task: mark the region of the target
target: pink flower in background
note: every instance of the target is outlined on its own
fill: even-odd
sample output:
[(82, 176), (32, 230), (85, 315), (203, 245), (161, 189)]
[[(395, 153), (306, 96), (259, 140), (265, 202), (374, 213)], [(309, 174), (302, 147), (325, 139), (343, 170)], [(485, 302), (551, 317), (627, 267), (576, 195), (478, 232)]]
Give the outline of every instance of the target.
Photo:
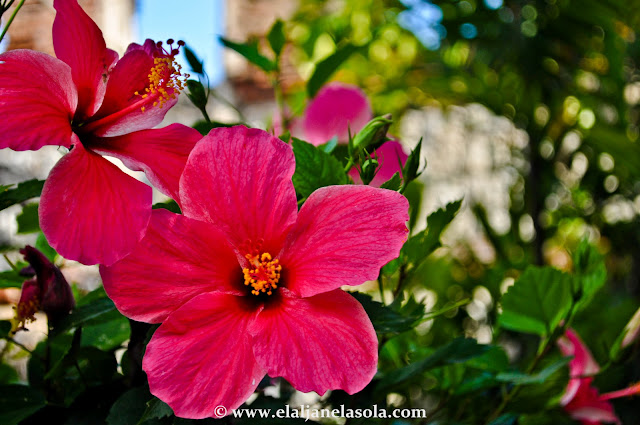
[(178, 416), (192, 418), (215, 416), (214, 408), (220, 404), (230, 411), (246, 401), (265, 375), (286, 378), (298, 391), (324, 393), (330, 389), (342, 389), (352, 394), (366, 387), (377, 370), (377, 340), (374, 328), (359, 302), (339, 288), (377, 278), (380, 267), (397, 256), (407, 234), (408, 202), (400, 193), (368, 186), (334, 186), (322, 188), (313, 193), (298, 212), (292, 177), (296, 163), (290, 146), (261, 130), (239, 127), (215, 129), (198, 143), (190, 155), (179, 185), (184, 216), (154, 209), (148, 233), (130, 256), (101, 271), (106, 291), (123, 314), (139, 322), (162, 323), (147, 346), (143, 363), (152, 393), (169, 404)]
[(349, 132), (353, 135), (362, 129), (373, 116), (371, 107), (367, 98), (363, 91), (359, 87), (334, 82), (324, 86), (311, 101), (306, 108), (303, 120), (302, 129), (304, 133), (305, 140), (317, 146), (337, 137), (339, 143), (347, 143), (349, 139)]
[[(294, 121), (295, 126), (291, 132), (295, 137), (298, 132), (303, 139), (317, 146), (327, 142), (336, 136), (339, 143), (344, 144), (348, 143), (350, 132), (352, 136), (363, 128), (373, 117), (371, 105), (362, 90), (356, 86), (333, 82), (323, 87), (307, 107), (301, 122)], [(407, 155), (403, 150), (401, 144), (395, 141), (388, 141), (374, 152), (380, 164), (379, 172), (369, 185), (377, 187), (389, 179), (397, 172), (401, 171), (402, 167), (406, 161)], [(356, 182), (361, 183), (357, 170), (353, 168), (349, 174)]]
[(621, 424), (620, 420), (615, 413), (612, 404), (607, 400), (640, 393), (640, 384), (633, 385), (625, 389), (608, 393), (601, 395), (593, 385), (593, 375), (597, 374), (600, 369), (588, 348), (574, 331), (570, 329), (557, 341), (560, 351), (566, 356), (574, 356), (569, 364), (570, 380), (560, 403), (573, 419), (579, 420), (585, 425), (599, 425), (603, 422)]
[(105, 154), (119, 158), (131, 169), (145, 171), (150, 181), (166, 194), (177, 198), (179, 177), (189, 152), (200, 136), (197, 131), (177, 124), (155, 130), (148, 130), (160, 123), (168, 109), (175, 104), (184, 79), (174, 61), (178, 49), (165, 49), (148, 39), (143, 46), (132, 44), (120, 60), (115, 52), (107, 48), (100, 30), (75, 0), (55, 0), (56, 16), (53, 26), (53, 42), (57, 58), (31, 50), (14, 50), (0, 55), (0, 114), (3, 118), (0, 128), (0, 148), (19, 150), (36, 150), (46, 145), (63, 146), (71, 150), (53, 168), (44, 186), (39, 211), (41, 227), (51, 245), (63, 256), (87, 264), (112, 263), (126, 255), (143, 236), (150, 218), (151, 188), (126, 174), (99, 154)]

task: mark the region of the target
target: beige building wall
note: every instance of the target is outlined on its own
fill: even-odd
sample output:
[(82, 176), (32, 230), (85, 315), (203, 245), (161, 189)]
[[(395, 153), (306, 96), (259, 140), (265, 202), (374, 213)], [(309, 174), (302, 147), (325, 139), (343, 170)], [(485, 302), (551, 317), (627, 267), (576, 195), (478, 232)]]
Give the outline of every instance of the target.
[[(226, 10), (226, 38), (238, 42), (242, 42), (252, 39), (263, 40), (272, 25), (278, 18), (285, 21), (293, 15), (299, 6), (299, 0), (227, 0), (225, 4)], [(250, 64), (242, 57), (227, 48), (224, 53), (225, 72), (240, 107), (251, 109), (252, 105), (268, 102), (273, 99), (273, 89), (267, 75)], [(283, 81), (284, 85), (297, 78), (297, 72), (287, 63), (285, 50), (285, 56), (282, 61)]]
[[(33, 49), (53, 55), (52, 27), (56, 12), (53, 8), (53, 0), (27, 0), (16, 17), (8, 32), (9, 41), (7, 49)], [(129, 43), (134, 38), (133, 29), (133, 17), (135, 9), (135, 0), (79, 0), (79, 3), (83, 8), (102, 30), (108, 47), (122, 55)], [(13, 8), (4, 14), (6, 18), (12, 13)]]

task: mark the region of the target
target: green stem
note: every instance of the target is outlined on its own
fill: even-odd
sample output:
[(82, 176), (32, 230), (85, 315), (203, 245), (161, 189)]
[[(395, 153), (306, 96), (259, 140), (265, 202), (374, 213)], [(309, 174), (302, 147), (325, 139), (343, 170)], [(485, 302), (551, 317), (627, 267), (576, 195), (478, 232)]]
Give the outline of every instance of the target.
[(2, 338), (13, 344), (19, 347), (28, 353), (32, 355), (34, 354), (32, 351), (22, 344), (14, 340), (13, 338), (9, 337), (4, 337)]
[(19, 270), (15, 264), (8, 258), (6, 254), (3, 254), (3, 256), (8, 264), (14, 272), (19, 272)]
[(0, 42), (2, 41), (9, 27), (12, 23), (17, 13), (22, 6), (24, 4), (25, 0), (21, 0), (18, 4), (14, 10), (0, 36)]
[(349, 157), (348, 161), (344, 168), (345, 173), (346, 172), (350, 172), (349, 171), (352, 167), (354, 165), (354, 161), (352, 157)]
[(217, 100), (236, 111), (241, 121), (245, 123), (248, 121), (242, 112), (231, 102), (218, 93), (214, 90), (210, 90), (211, 95)]
[(0, 0), (0, 19), (4, 13), (11, 7), (15, 0), (9, 0), (8, 3), (4, 0)]
[(205, 108), (203, 107), (204, 108), (200, 109), (207, 123), (210, 124), (211, 122), (211, 120)]
[(274, 93), (278, 109), (278, 113), (280, 116), (280, 120), (282, 127), (283, 133), (289, 130), (288, 120), (286, 118), (285, 108), (284, 101), (284, 97), (280, 83), (280, 79), (279, 72), (276, 72), (274, 76), (273, 81)]
[(402, 263), (399, 269), (399, 273), (398, 282), (396, 288), (393, 293), (393, 296), (394, 300), (398, 297), (402, 290), (407, 276), (406, 273), (406, 263)]

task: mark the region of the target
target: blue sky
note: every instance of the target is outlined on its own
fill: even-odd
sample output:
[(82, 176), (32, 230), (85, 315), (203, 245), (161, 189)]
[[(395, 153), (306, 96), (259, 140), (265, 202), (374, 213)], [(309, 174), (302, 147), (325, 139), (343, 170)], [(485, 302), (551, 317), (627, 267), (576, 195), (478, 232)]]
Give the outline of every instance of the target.
[[(178, 2), (174, 0), (137, 0), (137, 42), (142, 43), (144, 39), (149, 38), (159, 41), (165, 41), (170, 38), (177, 40), (183, 40), (205, 63), (205, 69), (209, 76), (211, 85), (215, 86), (223, 80), (224, 76), (222, 48), (218, 41), (218, 36), (223, 35), (224, 27), (224, 0), (186, 0)], [(188, 73), (190, 69), (182, 53), (179, 59), (184, 68)]]

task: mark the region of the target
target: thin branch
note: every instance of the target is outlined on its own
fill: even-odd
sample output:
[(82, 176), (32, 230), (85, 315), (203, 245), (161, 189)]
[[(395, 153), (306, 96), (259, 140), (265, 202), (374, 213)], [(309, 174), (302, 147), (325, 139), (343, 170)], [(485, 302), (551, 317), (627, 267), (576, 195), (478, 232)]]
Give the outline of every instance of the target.
[[(13, 21), (17, 13), (22, 6), (24, 4), (25, 0), (21, 0), (18, 4), (14, 10), (0, 36), (0, 42), (2, 41), (9, 27)], [(13, 0), (9, 3), (9, 7), (13, 2)]]

